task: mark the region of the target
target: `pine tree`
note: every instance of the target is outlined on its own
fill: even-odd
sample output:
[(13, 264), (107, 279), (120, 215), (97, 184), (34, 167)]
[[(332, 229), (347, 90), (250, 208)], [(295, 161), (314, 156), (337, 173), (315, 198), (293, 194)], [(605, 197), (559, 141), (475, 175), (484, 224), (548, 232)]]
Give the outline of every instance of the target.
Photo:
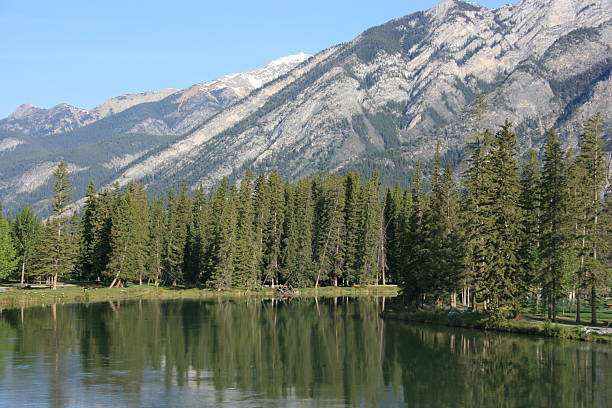
[[(603, 235), (605, 230), (600, 222), (600, 217), (603, 207), (603, 194), (605, 175), (602, 141), (602, 131), (603, 125), (600, 114), (596, 114), (586, 122), (583, 132), (580, 136), (580, 154), (577, 159), (576, 165), (578, 169), (579, 194), (576, 198), (581, 202), (577, 205), (581, 212), (578, 221), (579, 227), (578, 231), (580, 244), (580, 266), (578, 272), (578, 280), (581, 288), (590, 289), (591, 321), (594, 325), (597, 321), (597, 288), (606, 278), (607, 272), (602, 263), (603, 257), (601, 252)], [(579, 312), (576, 321), (580, 320)]]
[(149, 238), (149, 208), (146, 194), (144, 184), (140, 183), (130, 183), (126, 189), (126, 198), (128, 205), (128, 214), (129, 236), (130, 243), (129, 248), (129, 260), (128, 265), (132, 279), (136, 280), (141, 284), (146, 279), (150, 277), (147, 267), (147, 257)]
[(186, 280), (195, 284), (203, 283), (207, 278), (205, 275), (206, 270), (208, 249), (210, 242), (210, 232), (209, 228), (210, 214), (210, 208), (209, 203), (204, 194), (204, 190), (201, 187), (196, 190), (193, 200), (192, 213), (190, 222), (188, 228), (186, 250), (186, 257), (185, 266)]
[(464, 290), (464, 303), (469, 307), (476, 308), (482, 280), (487, 278), (489, 266), (486, 261), (487, 251), (485, 244), (488, 239), (490, 218), (489, 216), (490, 208), (489, 198), (491, 194), (492, 183), (489, 163), (492, 146), (492, 137), (490, 131), (486, 130), (482, 132), (477, 131), (473, 140), (468, 145), (468, 155), (466, 159), (466, 168), (463, 175), (465, 188), (462, 200), (462, 228), (466, 237), (466, 284)]
[(76, 249), (76, 244), (74, 241), (74, 237), (70, 232), (69, 202), (71, 198), (73, 189), (68, 172), (68, 167), (65, 162), (61, 161), (56, 169), (53, 173), (54, 181), (52, 206), (53, 212), (45, 229), (41, 243), (41, 273), (45, 273), (51, 276), (51, 284), (53, 289), (56, 289), (59, 276), (72, 272)]
[(253, 183), (253, 172), (247, 169), (241, 181), (236, 205), (237, 209), (236, 244), (235, 269), (232, 284), (232, 286), (250, 289), (256, 287), (258, 283), (258, 277), (259, 261), (257, 257), (255, 209)]
[(423, 188), (422, 175), (422, 166), (420, 162), (417, 162), (411, 186), (411, 214), (408, 223), (409, 227), (406, 239), (407, 244), (406, 257), (406, 263), (401, 275), (400, 284), (403, 293), (419, 307), (423, 306), (426, 289), (430, 283), (428, 278), (429, 272), (426, 268), (426, 247), (424, 246), (425, 232), (425, 217), (428, 205), (426, 196)]
[(319, 286), (323, 281), (329, 280), (333, 286), (338, 286), (340, 279), (346, 285), (352, 282), (343, 274), (344, 235), (344, 215), (343, 211), (345, 195), (344, 187), (340, 178), (326, 173), (318, 176), (313, 182), (315, 209), (316, 215), (313, 242), (314, 246), (313, 250), (315, 262), (315, 287)]
[(125, 195), (120, 192), (117, 187), (115, 193), (115, 202), (112, 214), (112, 224), (110, 236), (110, 251), (108, 264), (104, 273), (111, 281), (109, 287), (113, 287), (116, 285), (122, 285), (123, 281), (127, 279), (133, 278), (129, 269), (129, 262), (131, 238), (129, 232), (131, 227), (129, 221), (130, 213), (129, 204)]
[(215, 228), (215, 232), (212, 243), (212, 251), (211, 260), (213, 261), (211, 277), (209, 283), (211, 286), (219, 290), (230, 288), (235, 280), (234, 275), (236, 263), (236, 253), (237, 239), (236, 234), (238, 214), (237, 213), (237, 207), (238, 195), (235, 186), (229, 186), (225, 178), (217, 190), (216, 204), (213, 209), (214, 214), (216, 221)]
[(26, 273), (30, 276), (30, 270), (35, 251), (41, 234), (42, 224), (32, 209), (27, 206), (18, 213), (12, 226), (12, 234), (14, 238), (14, 244), (20, 264), (21, 269), (20, 278), (20, 282), (23, 284), (26, 278)]
[(151, 278), (157, 287), (159, 285), (162, 279), (164, 267), (163, 259), (165, 238), (164, 240), (165, 228), (165, 213), (163, 203), (155, 197), (150, 205), (148, 258), (147, 265)]
[(541, 239), (540, 243), (541, 251), (541, 285), (543, 294), (547, 301), (548, 318), (555, 322), (556, 319), (556, 301), (564, 294), (567, 283), (568, 268), (570, 267), (569, 257), (571, 253), (571, 236), (569, 235), (571, 226), (567, 217), (567, 171), (564, 161), (564, 156), (555, 131), (551, 130), (548, 137), (545, 152), (540, 191), (541, 199), (540, 212), (536, 213), (540, 221)]
[(97, 204), (98, 206), (97, 198), (98, 194), (95, 187), (94, 183), (90, 181), (87, 187), (80, 223), (79, 236), (79, 250), (77, 262), (77, 269), (82, 279), (91, 279), (95, 274), (96, 263), (95, 254), (97, 239), (96, 228)]
[(519, 207), (520, 189), (520, 183), (515, 149), (516, 137), (511, 128), (511, 124), (506, 121), (495, 136), (488, 165), (491, 174), (490, 217), (489, 231), (485, 245), (489, 250), (486, 259), (488, 270), (486, 275), (482, 277), (480, 283), (483, 297), (494, 313), (499, 313), (503, 314), (518, 309), (518, 302), (520, 275), (520, 264), (517, 256), (520, 243), (520, 223), (522, 215)]
[(541, 190), (540, 163), (535, 152), (533, 150), (529, 152), (529, 160), (523, 167), (521, 177), (521, 185), (520, 206), (522, 211), (521, 230), (521, 235), (519, 251), (520, 268), (521, 276), (519, 280), (521, 300), (524, 302), (534, 294), (535, 289), (539, 286), (540, 248), (540, 223), (541, 219), (540, 198)]
[(4, 217), (0, 208), (0, 279), (4, 279), (10, 276), (16, 269), (18, 261), (11, 237), (9, 223)]
[(264, 235), (263, 239), (265, 251), (264, 254), (264, 283), (269, 281), (273, 287), (278, 283), (280, 275), (280, 268), (281, 248), (283, 224), (284, 206), (285, 202), (283, 182), (279, 173), (275, 170), (269, 175), (267, 183), (268, 202), (269, 206), (269, 216), (264, 227)]
[(350, 172), (345, 176), (344, 183), (344, 190), (345, 194), (344, 205), (344, 226), (342, 230), (344, 231), (343, 260), (344, 258), (343, 274), (348, 281), (357, 282), (361, 279), (360, 275), (363, 264), (362, 254), (363, 248), (363, 237), (365, 225), (364, 212), (363, 190), (359, 176), (356, 172)]
[(378, 175), (374, 175), (361, 189), (361, 208), (358, 243), (359, 247), (359, 251), (356, 255), (358, 262), (358, 273), (356, 277), (356, 282), (363, 284), (373, 284), (378, 283), (381, 273), (381, 251), (384, 247), (384, 241), (380, 238), (384, 237), (382, 227), (382, 206), (378, 195), (379, 193), (380, 183)]
[(456, 291), (460, 289), (464, 278), (463, 274), (465, 261), (464, 257), (465, 251), (458, 211), (458, 195), (452, 177), (452, 168), (449, 162), (442, 173), (440, 154), (437, 150), (435, 157), (430, 204), (426, 212), (426, 219), (424, 245), (426, 247), (425, 266), (428, 274), (427, 279), (427, 286), (423, 289), (438, 298), (448, 294), (452, 305), (456, 307)]
[(182, 182), (179, 194), (176, 197), (173, 193), (169, 193), (167, 199), (167, 211), (164, 249), (164, 270), (166, 274), (164, 278), (174, 286), (184, 281), (185, 258), (187, 241), (187, 227), (189, 223), (191, 211), (191, 202), (188, 193), (188, 188), (185, 182)]

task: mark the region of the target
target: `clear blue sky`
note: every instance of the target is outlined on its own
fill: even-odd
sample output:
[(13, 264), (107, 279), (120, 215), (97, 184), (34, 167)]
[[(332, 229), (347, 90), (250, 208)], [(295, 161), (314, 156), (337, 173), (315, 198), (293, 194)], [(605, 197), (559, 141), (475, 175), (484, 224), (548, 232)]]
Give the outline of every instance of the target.
[[(87, 109), (94, 107), (110, 97), (125, 93), (170, 87), (179, 89), (230, 73), (255, 69), (276, 58), (298, 52), (315, 53), (332, 45), (350, 40), (367, 28), (410, 13), (432, 7), (437, 0), (361, 0), (257, 1), (105, 0), (0, 0), (0, 118), (5, 117), (23, 102), (47, 108), (59, 103), (67, 103)], [(512, 0), (479, 0), (480, 4), (493, 9)]]

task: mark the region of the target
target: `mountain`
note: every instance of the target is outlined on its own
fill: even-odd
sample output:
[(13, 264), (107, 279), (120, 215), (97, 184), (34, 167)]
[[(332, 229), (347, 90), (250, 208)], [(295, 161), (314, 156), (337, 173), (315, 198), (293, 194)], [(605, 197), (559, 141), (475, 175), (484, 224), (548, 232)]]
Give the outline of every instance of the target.
[(257, 70), (236, 74), (230, 74), (215, 80), (194, 85), (183, 90), (168, 89), (116, 96), (89, 111), (62, 103), (47, 110), (29, 105), (22, 105), (11, 115), (0, 121), (0, 199), (10, 211), (28, 202), (44, 207), (44, 200), (49, 194), (48, 182), (56, 162), (62, 158), (69, 163), (77, 190), (74, 194), (79, 197), (90, 179), (99, 184), (105, 184), (117, 176), (120, 170), (149, 151), (169, 144), (182, 134), (246, 96), (256, 89), (281, 76), (308, 58), (308, 54), (300, 53), (278, 59)]
[[(298, 57), (255, 90), (239, 92), (246, 80), (220, 91), (211, 82), (174, 93), (158, 101), (139, 104), (66, 132), (38, 138), (54, 142), (33, 144), (13, 133), (6, 133), (1, 145), (12, 154), (39, 146), (52, 150), (82, 142), (93, 148), (77, 154), (87, 156), (104, 149), (95, 143), (107, 143), (111, 134), (118, 138), (112, 145), (115, 167), (97, 178), (98, 185), (126, 184), (131, 181), (145, 181), (150, 192), (161, 193), (185, 180), (192, 186), (211, 187), (225, 176), (238, 179), (246, 168), (265, 172), (277, 167), (290, 180), (320, 171), (342, 171), (357, 169), (368, 175), (377, 169), (386, 183), (407, 182), (416, 160), (430, 161), (439, 142), (448, 161), (458, 162), (474, 125), (468, 120), (476, 97), (482, 94), (488, 106), (481, 125), (495, 130), (507, 118), (515, 124), (521, 154), (532, 148), (540, 151), (547, 129), (557, 127), (567, 148), (574, 146), (583, 121), (597, 111), (603, 112), (606, 129), (611, 125), (612, 3), (604, 0), (524, 0), (492, 10), (459, 0), (445, 0), (431, 9), (402, 17), (367, 30), (350, 42), (333, 46), (309, 58)], [(1, 200), (40, 200), (14, 193), (18, 178), (34, 167), (25, 167), (13, 176), (12, 187), (0, 188)], [(173, 137), (129, 149), (129, 142), (153, 137), (165, 138), (168, 133)], [(80, 186), (91, 173), (81, 169), (75, 175)], [(76, 170), (90, 166), (73, 160)]]
[(430, 160), (439, 141), (448, 160), (458, 161), (471, 131), (467, 118), (477, 95), (483, 95), (488, 106), (482, 125), (494, 129), (507, 119), (514, 123), (521, 153), (542, 147), (545, 132), (553, 126), (560, 131), (566, 146), (573, 146), (582, 123), (589, 116), (601, 110), (609, 130), (612, 89), (610, 75), (612, 64), (612, 2), (601, 0), (524, 0), (492, 10), (478, 5), (457, 0), (445, 0), (432, 9), (402, 17), (369, 29), (352, 41), (325, 50), (206, 121), (167, 147), (147, 154), (127, 167), (116, 181), (123, 185), (134, 180), (144, 181), (153, 192), (160, 192), (184, 179), (191, 185), (212, 186), (225, 176), (238, 177), (247, 167), (263, 172), (277, 167), (285, 177), (292, 179), (323, 170), (339, 171), (358, 169), (367, 174), (378, 169), (387, 183), (406, 182), (416, 159)]

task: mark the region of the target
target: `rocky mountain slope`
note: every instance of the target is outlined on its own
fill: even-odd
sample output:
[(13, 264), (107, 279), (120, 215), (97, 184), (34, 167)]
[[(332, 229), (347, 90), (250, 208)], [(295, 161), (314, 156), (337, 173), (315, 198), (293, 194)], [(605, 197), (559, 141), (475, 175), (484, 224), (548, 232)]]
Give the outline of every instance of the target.
[(227, 75), (218, 79), (194, 85), (181, 91), (170, 89), (117, 96), (89, 111), (65, 104), (61, 104), (49, 109), (43, 109), (28, 105), (22, 105), (10, 116), (0, 121), (0, 199), (9, 211), (25, 203), (36, 203), (49, 195), (48, 182), (56, 162), (62, 158), (69, 162), (77, 188), (76, 195), (81, 195), (89, 179), (103, 185), (117, 176), (117, 172), (150, 151), (169, 144), (182, 134), (231, 105), (263, 85), (286, 73), (307, 59), (310, 55), (300, 53), (275, 60), (260, 69), (243, 73)]
[(566, 144), (573, 145), (582, 122), (597, 111), (603, 111), (606, 123), (610, 125), (611, 87), (612, 2), (602, 0), (525, 0), (493, 10), (458, 0), (445, 0), (434, 8), (397, 19), (368, 30), (352, 41), (326, 50), (205, 122), (166, 148), (147, 154), (129, 166), (116, 181), (122, 184), (141, 179), (154, 191), (161, 191), (183, 179), (194, 185), (212, 186), (224, 176), (239, 176), (247, 166), (263, 172), (278, 167), (284, 175), (292, 179), (323, 170), (339, 171), (355, 168), (367, 172), (379, 168), (387, 182), (407, 180), (415, 159), (430, 160), (438, 140), (450, 160), (460, 156), (470, 131), (466, 119), (476, 95), (484, 95), (488, 106), (483, 125), (494, 128), (507, 119), (514, 122), (522, 153), (531, 148), (541, 149), (546, 130), (553, 126), (560, 130)]
[[(312, 57), (298, 55), (267, 65), (265, 74), (231, 76), (178, 91), (144, 103), (117, 100), (99, 109), (86, 112), (67, 106), (42, 112), (25, 107), (0, 123), (0, 159), (10, 157), (13, 167), (0, 166), (0, 200), (16, 203), (41, 200), (45, 188), (29, 181), (48, 172), (50, 158), (69, 150), (75, 179), (81, 188), (94, 173), (98, 185), (143, 181), (153, 193), (161, 193), (185, 179), (191, 186), (211, 187), (224, 176), (239, 177), (246, 167), (265, 172), (277, 167), (290, 180), (322, 170), (341, 171), (357, 168), (366, 174), (378, 169), (387, 183), (407, 182), (416, 159), (430, 160), (439, 141), (448, 160), (458, 161), (472, 130), (468, 116), (477, 95), (484, 95), (488, 107), (481, 125), (494, 129), (507, 118), (514, 123), (521, 153), (542, 147), (545, 132), (553, 126), (559, 130), (566, 146), (574, 146), (583, 120), (598, 111), (603, 113), (607, 128), (611, 125), (612, 3), (605, 0), (524, 0), (492, 10), (459, 0), (445, 0), (432, 9), (402, 17), (366, 31), (352, 41), (332, 47)], [(15, 124), (37, 115), (55, 117), (53, 126), (38, 125), (28, 136)], [(93, 164), (87, 160), (103, 151), (106, 160)]]

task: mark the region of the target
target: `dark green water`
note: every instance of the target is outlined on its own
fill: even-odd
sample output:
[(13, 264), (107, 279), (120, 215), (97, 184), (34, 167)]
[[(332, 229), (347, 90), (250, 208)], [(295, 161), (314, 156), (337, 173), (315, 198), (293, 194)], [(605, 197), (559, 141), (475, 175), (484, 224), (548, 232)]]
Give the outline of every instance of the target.
[(180, 407), (203, 406), (228, 407), (338, 407), (342, 406), (377, 407), (612, 407), (612, 347), (573, 342), (383, 321), (377, 315), (384, 306), (383, 298), (338, 299), (302, 299), (285, 302), (258, 299), (226, 301), (137, 301), (40, 307), (21, 310), (5, 310), (0, 313), (0, 407), (42, 406), (63, 407)]

